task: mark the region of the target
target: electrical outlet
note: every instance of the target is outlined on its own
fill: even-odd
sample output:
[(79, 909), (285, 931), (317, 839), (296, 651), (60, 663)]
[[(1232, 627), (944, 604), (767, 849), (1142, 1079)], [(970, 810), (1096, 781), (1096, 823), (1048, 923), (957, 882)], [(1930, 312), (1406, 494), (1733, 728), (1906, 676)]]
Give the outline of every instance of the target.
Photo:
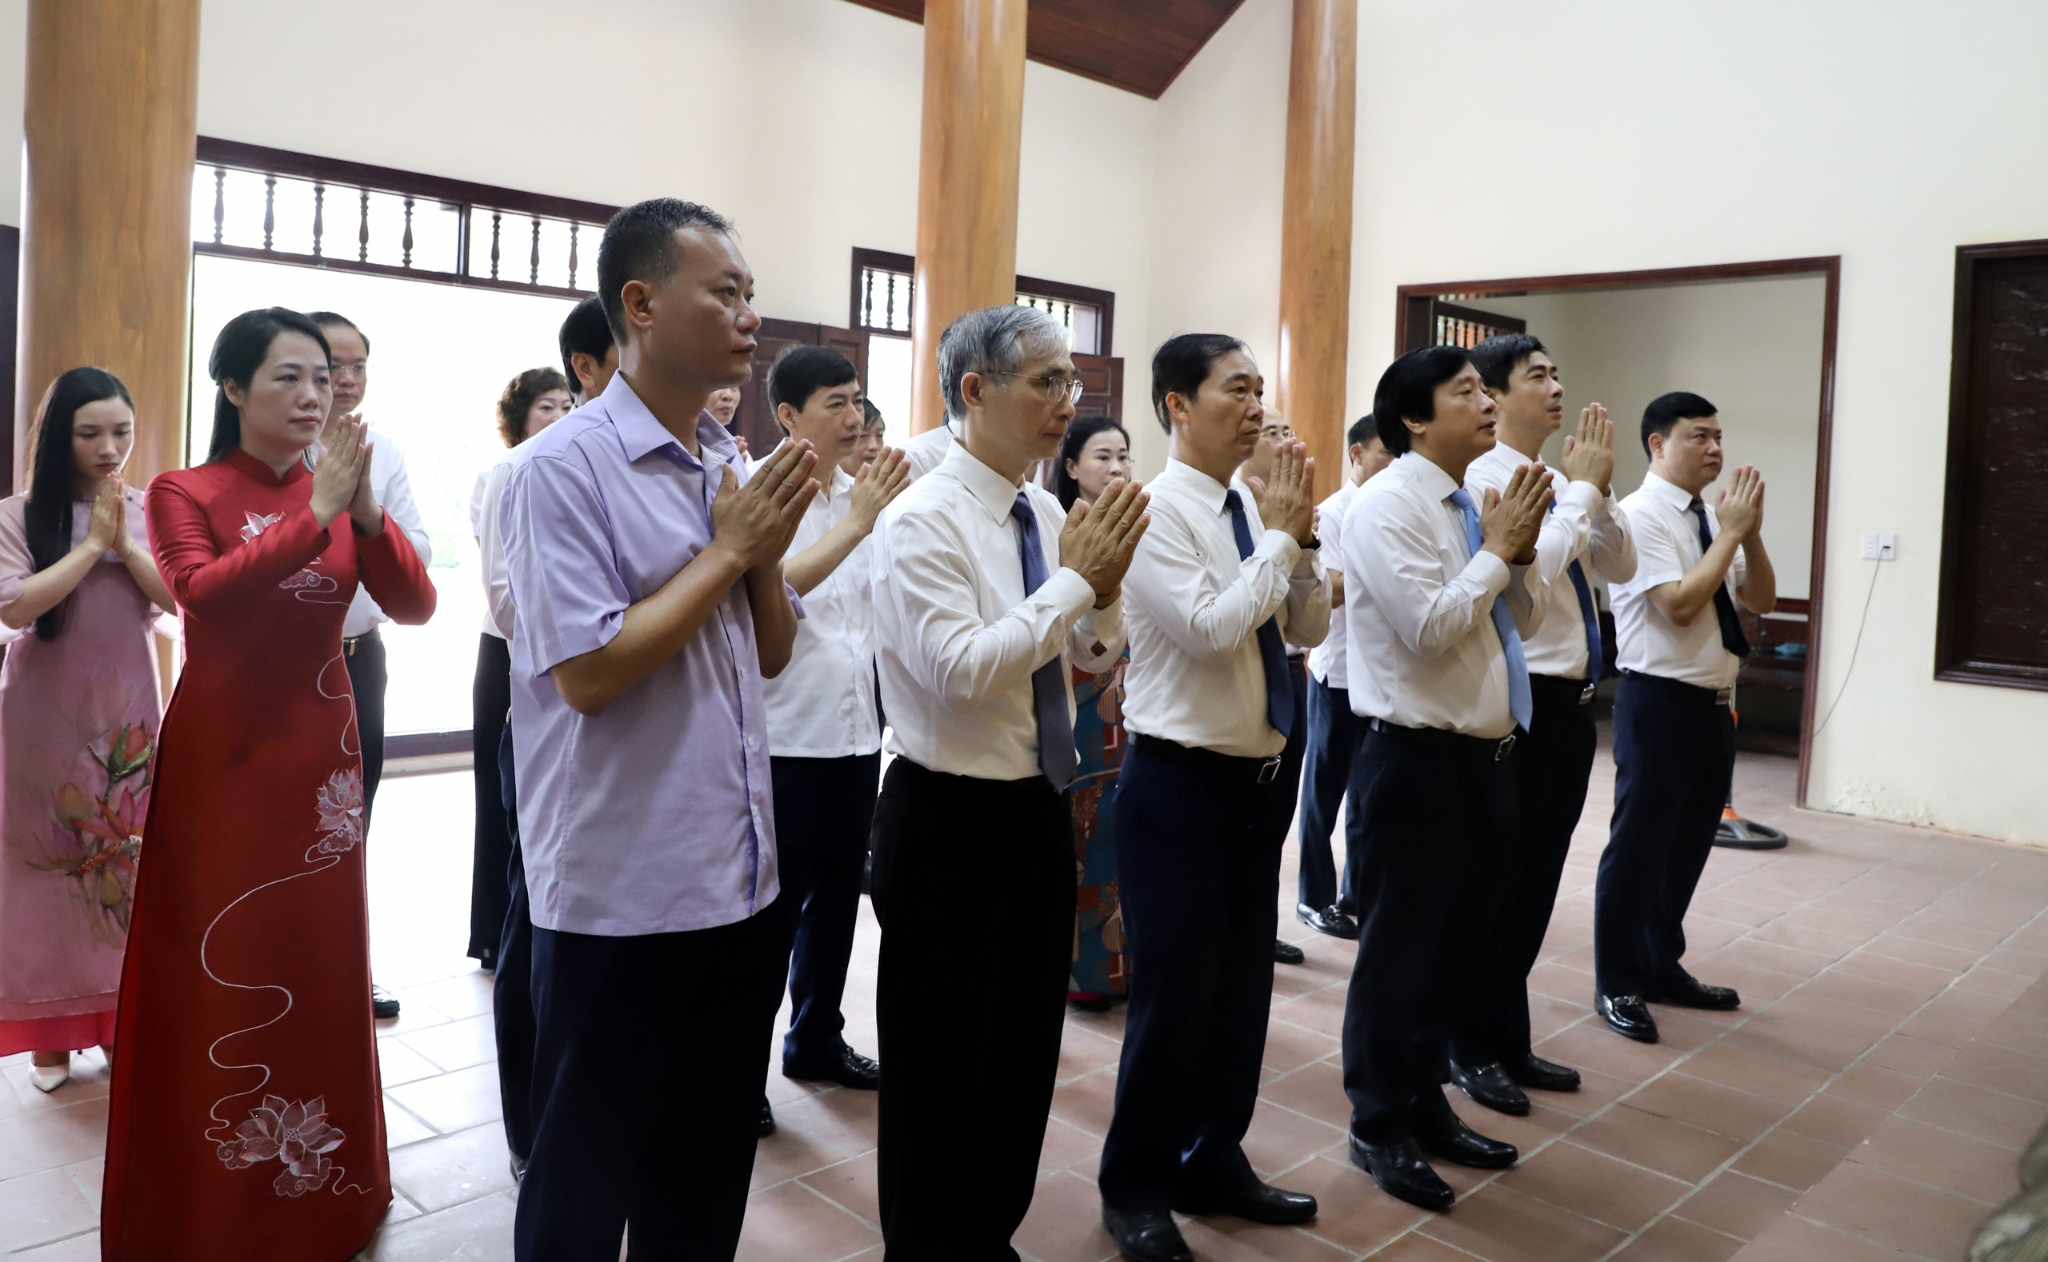
[(1895, 533), (1883, 532), (1881, 533), (1867, 533), (1862, 536), (1861, 559), (1875, 561), (1893, 561), (1897, 559), (1898, 538)]

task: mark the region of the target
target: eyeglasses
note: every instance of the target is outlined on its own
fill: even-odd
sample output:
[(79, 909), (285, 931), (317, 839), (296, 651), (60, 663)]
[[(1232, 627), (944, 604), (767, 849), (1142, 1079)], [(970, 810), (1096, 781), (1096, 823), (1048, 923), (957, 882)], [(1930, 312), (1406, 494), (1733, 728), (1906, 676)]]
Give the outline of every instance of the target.
[(1085, 389), (1084, 379), (1078, 375), (1049, 372), (1028, 378), (1021, 378), (1020, 374), (1009, 372), (990, 372), (981, 375), (993, 378), (1021, 379), (1034, 390), (1048, 404), (1078, 403)]

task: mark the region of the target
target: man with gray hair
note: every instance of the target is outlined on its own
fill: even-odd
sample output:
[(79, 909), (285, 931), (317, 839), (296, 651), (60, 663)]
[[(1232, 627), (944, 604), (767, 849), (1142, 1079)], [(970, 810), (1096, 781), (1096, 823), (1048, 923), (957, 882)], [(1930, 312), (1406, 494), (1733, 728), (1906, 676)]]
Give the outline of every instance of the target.
[[(1081, 389), (1062, 329), (1042, 312), (1012, 305), (971, 312), (945, 331), (938, 369), (957, 440), (941, 462), (886, 509), (874, 534), (876, 646), (892, 761), (875, 811), (872, 897), (882, 933), (876, 1003), (881, 1059), (879, 1214), (891, 1262), (1014, 1257), (1009, 1241), (1030, 1205), (1057, 1069), (1076, 908), (1073, 846), (1065, 791), (1076, 769), (1070, 665), (1099, 673), (1118, 661), (1123, 643), (1120, 595), (1123, 576), (1146, 526), (1146, 499), (1137, 483), (1112, 483), (1093, 508), (1064, 513), (1054, 495), (1024, 480), (1030, 467), (1058, 452)], [(960, 1159), (961, 1102), (973, 1101), (974, 1159)]]

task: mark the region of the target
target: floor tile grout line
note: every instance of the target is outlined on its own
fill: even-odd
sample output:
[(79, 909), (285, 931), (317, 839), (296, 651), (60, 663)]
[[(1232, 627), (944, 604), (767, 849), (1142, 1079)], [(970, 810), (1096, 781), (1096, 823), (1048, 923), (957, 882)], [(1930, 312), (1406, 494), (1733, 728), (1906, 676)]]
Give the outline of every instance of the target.
[[(805, 1192), (876, 1233), (879, 1241), (880, 1223), (872, 1221), (811, 1185), (803, 1182), (801, 1178), (793, 1181)], [(849, 1257), (873, 1247), (875, 1242), (869, 1242), (851, 1254), (843, 1255)]]

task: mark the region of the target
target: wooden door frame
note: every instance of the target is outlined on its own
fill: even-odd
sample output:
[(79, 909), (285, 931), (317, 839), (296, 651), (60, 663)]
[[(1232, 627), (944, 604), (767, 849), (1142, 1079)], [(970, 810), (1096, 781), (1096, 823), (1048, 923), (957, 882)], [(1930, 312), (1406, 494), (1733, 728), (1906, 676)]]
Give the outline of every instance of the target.
[(1832, 425), (1837, 352), (1841, 259), (1839, 254), (1711, 265), (1399, 285), (1396, 294), (1394, 352), (1398, 357), (1408, 344), (1406, 324), (1412, 298), (1451, 292), (1476, 298), (1634, 289), (1752, 279), (1818, 276), (1824, 280), (1824, 300), (1810, 585), (1808, 599), (1808, 646), (1801, 711), (1796, 804), (1807, 807), (1819, 686), (1832, 438)]

